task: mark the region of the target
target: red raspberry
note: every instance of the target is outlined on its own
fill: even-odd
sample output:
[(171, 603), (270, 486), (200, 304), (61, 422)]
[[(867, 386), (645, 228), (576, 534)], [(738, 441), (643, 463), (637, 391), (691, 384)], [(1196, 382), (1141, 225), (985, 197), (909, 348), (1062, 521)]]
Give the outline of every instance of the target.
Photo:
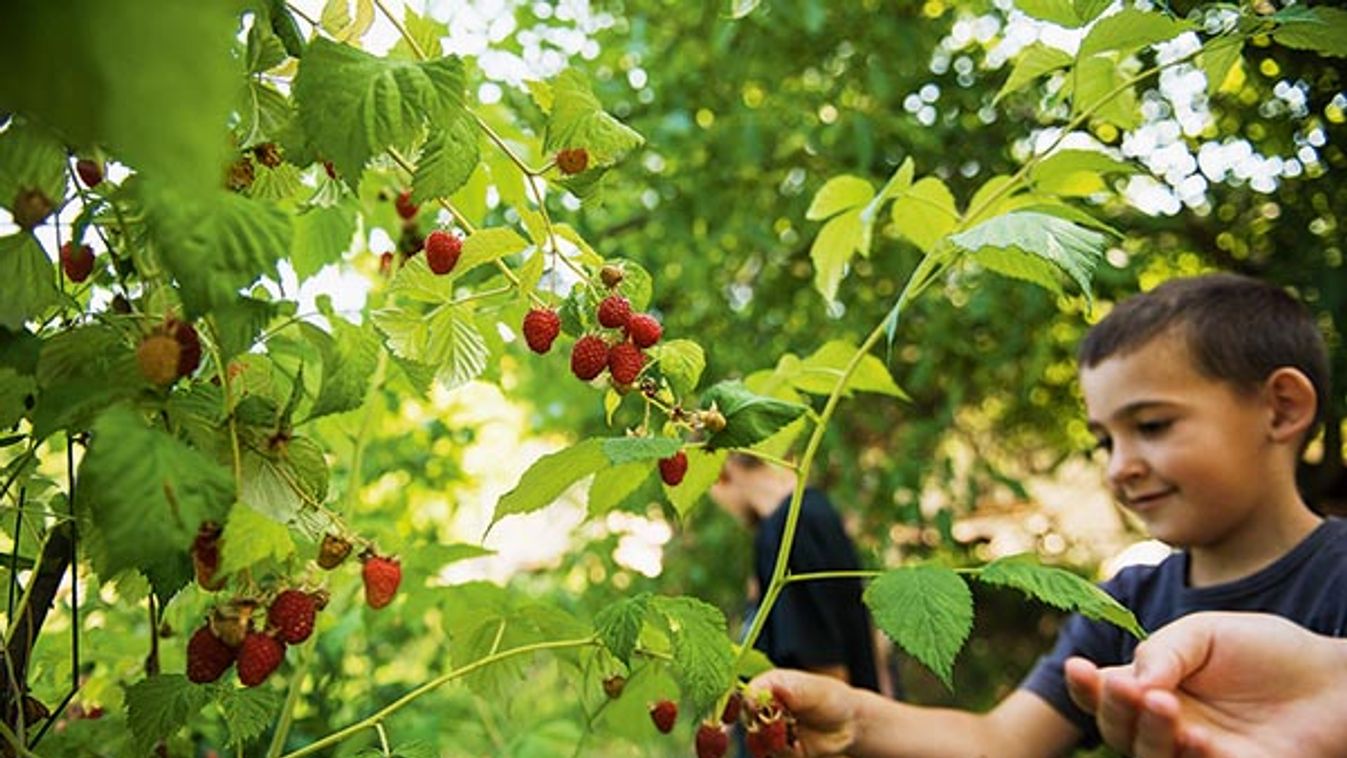
[(82, 181), (87, 187), (92, 188), (103, 182), (103, 168), (98, 162), (91, 159), (79, 159), (76, 163), (76, 172)]
[(237, 666), (240, 681), (246, 686), (253, 687), (261, 683), (280, 666), (285, 654), (285, 647), (284, 643), (266, 634), (249, 631), (238, 651)]
[(561, 322), (557, 313), (553, 310), (546, 308), (532, 308), (524, 318), (522, 328), (526, 342), (532, 351), (539, 354), (547, 353), (560, 332)]
[(571, 148), (560, 150), (556, 156), (556, 164), (563, 175), (572, 175), (580, 173), (587, 169), (588, 159), (587, 151), (583, 148)]
[(728, 734), (721, 725), (709, 722), (703, 722), (696, 733), (695, 747), (698, 758), (723, 758), (728, 749)]
[(401, 582), (402, 572), (400, 564), (395, 558), (372, 555), (364, 559), (362, 575), (367, 603), (372, 609), (380, 609), (388, 605), (393, 599)]
[(87, 245), (80, 245), (76, 247), (72, 242), (65, 242), (60, 249), (60, 260), (62, 268), (69, 279), (75, 283), (81, 283), (87, 279), (92, 270), (94, 262), (94, 254), (92, 248)]
[(640, 348), (647, 348), (657, 343), (662, 335), (662, 327), (655, 318), (647, 314), (632, 314), (627, 323), (627, 333), (635, 345)]
[(650, 714), (652, 721), (660, 732), (667, 734), (671, 731), (677, 718), (678, 708), (676, 703), (666, 699), (650, 705)]
[(629, 301), (621, 295), (613, 294), (604, 299), (599, 305), (597, 311), (598, 320), (601, 325), (608, 328), (618, 328), (626, 326), (631, 316), (631, 309)]
[(203, 626), (196, 631), (188, 642), (186, 673), (190, 681), (197, 683), (208, 683), (219, 679), (235, 660), (236, 650), (230, 647), (217, 637), (208, 626)]
[(571, 357), (571, 368), (576, 377), (584, 381), (593, 380), (607, 367), (609, 350), (604, 340), (596, 335), (585, 335), (576, 341), (573, 347)]
[(659, 459), (658, 464), (661, 477), (664, 483), (672, 487), (680, 484), (686, 473), (688, 466), (688, 461), (685, 453), (680, 450), (671, 457)]
[(267, 619), (268, 625), (276, 630), (276, 636), (285, 643), (295, 644), (305, 641), (313, 631), (318, 604), (313, 596), (300, 590), (287, 589), (277, 595), (268, 610)]
[(196, 580), (201, 587), (208, 591), (217, 591), (225, 585), (225, 578), (216, 576), (220, 561), (219, 546), (219, 538), (222, 532), (220, 525), (210, 520), (202, 523), (194, 540), (191, 550)]
[(645, 362), (645, 356), (636, 346), (629, 342), (623, 342), (614, 346), (610, 351), (608, 357), (608, 367), (614, 381), (623, 385), (629, 385), (635, 382)]
[(435, 230), (430, 233), (424, 243), (429, 268), (437, 275), (444, 275), (452, 271), (459, 259), (462, 248), (462, 240), (457, 236), (442, 230)]
[(198, 334), (189, 322), (170, 320), (166, 325), (166, 330), (181, 347), (177, 368), (178, 377), (185, 377), (190, 375), (198, 368), (202, 353), (202, 349)]
[(420, 207), (411, 201), (411, 190), (404, 190), (399, 194), (395, 200), (395, 208), (399, 216), (405, 220), (413, 219), (417, 214)]
[(721, 717), (722, 724), (731, 724), (738, 720), (743, 704), (743, 697), (742, 693), (736, 691), (730, 695), (722, 712)]

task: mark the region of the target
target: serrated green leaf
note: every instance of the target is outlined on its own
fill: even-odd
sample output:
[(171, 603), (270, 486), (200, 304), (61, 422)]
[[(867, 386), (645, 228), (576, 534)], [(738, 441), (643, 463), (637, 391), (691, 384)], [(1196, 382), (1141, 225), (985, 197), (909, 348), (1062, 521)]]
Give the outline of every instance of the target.
[[(629, 300), (633, 313), (643, 311), (649, 306), (653, 293), (653, 279), (649, 273), (644, 267), (632, 260), (621, 258), (611, 258), (607, 262), (620, 266), (623, 271), (623, 279), (615, 291)], [(601, 265), (604, 261), (600, 257), (596, 265)]]
[(815, 221), (826, 219), (845, 210), (865, 205), (875, 197), (874, 189), (868, 181), (862, 178), (850, 175), (840, 175), (830, 179), (816, 192), (806, 213), (806, 219)]
[(215, 687), (217, 701), (222, 711), (229, 734), (228, 746), (243, 745), (264, 733), (272, 724), (283, 703), (284, 695), (281, 691), (259, 687), (238, 688), (231, 683)]
[[(845, 368), (856, 352), (856, 346), (844, 340), (833, 340), (826, 343), (810, 356), (799, 362), (797, 370), (790, 378), (791, 384), (801, 391), (817, 395), (828, 395), (832, 393)], [(847, 396), (856, 391), (877, 393), (910, 400), (894, 381), (883, 361), (872, 355), (866, 354), (842, 390), (842, 395)]]
[(1015, 0), (1015, 6), (1028, 15), (1034, 18), (1054, 23), (1067, 28), (1077, 28), (1083, 23), (1076, 13), (1072, 0)]
[(60, 332), (44, 342), (36, 369), (36, 378), (40, 389), (32, 416), (35, 436), (42, 438), (59, 429), (89, 426), (97, 413), (120, 400), (131, 397), (144, 386), (145, 381), (139, 370), (134, 353), (115, 329), (100, 325), (91, 325)]
[(107, 146), (119, 160), (191, 197), (208, 193), (217, 185), (228, 150), (227, 119), (243, 76), (241, 56), (232, 53), (239, 24), (239, 7), (229, 3), (178, 3), (147, 0), (112, 4), (91, 0), (72, 0), (62, 3), (12, 3), (0, 28), (0, 71), (34, 73), (0, 78), (0, 100), (8, 111), (33, 114), (73, 144)]
[[(268, 23), (262, 23), (259, 19), (250, 26), (247, 38), (244, 58), (246, 73), (257, 74), (267, 71), (285, 61), (287, 54), (285, 45)], [(267, 11), (275, 11), (271, 7)], [(285, 13), (282, 5), (281, 12)]]
[(131, 567), (145, 573), (161, 599), (165, 600), (191, 577), (187, 551), (202, 521), (221, 521), (234, 499), (233, 482), (225, 468), (167, 434), (147, 427), (137, 414), (123, 407), (114, 407), (102, 413), (93, 425), (93, 442), (79, 469), (82, 485), (77, 494), (90, 512), (106, 548), (108, 569), (112, 574)]
[(243, 503), (237, 503), (231, 510), (220, 539), (221, 553), (219, 573), (223, 575), (248, 567), (268, 558), (282, 559), (296, 551), (288, 530), (284, 525)]
[(278, 313), (278, 307), (275, 303), (238, 295), (234, 302), (216, 307), (213, 316), (219, 339), (219, 345), (222, 359), (226, 361), (251, 349), (266, 326)]
[[(436, 368), (437, 379), (448, 389), (453, 389), (474, 379), (485, 370), (488, 354), (484, 339), (475, 322), (471, 303), (454, 304), (447, 303), (433, 309), (425, 315), (400, 308), (387, 308), (373, 313), (374, 324), (384, 334), (393, 353), (400, 357)], [(424, 256), (419, 256), (403, 268), (409, 268)]]
[(898, 197), (891, 207), (891, 219), (895, 229), (925, 253), (930, 254), (938, 241), (955, 228), (960, 219), (954, 196), (942, 180), (934, 176), (928, 176), (915, 183), (909, 190)]
[(1035, 555), (1021, 554), (999, 559), (987, 565), (975, 575), (977, 579), (988, 584), (1012, 587), (1054, 607), (1078, 613), (1092, 619), (1108, 622), (1120, 627), (1141, 639), (1147, 635), (1130, 611), (1096, 585), (1064, 569), (1041, 565)]
[[(447, 25), (427, 16), (423, 16), (413, 11), (409, 4), (403, 8), (404, 14), (402, 28), (415, 43), (422, 56), (437, 57), (442, 53), (441, 38), (448, 36)], [(401, 37), (389, 52), (390, 57), (417, 61), (419, 57), (406, 37)]]
[(707, 449), (747, 447), (770, 436), (805, 413), (805, 406), (758, 395), (750, 391), (740, 381), (724, 381), (710, 388), (703, 399), (704, 405), (714, 404), (725, 417), (727, 422), (725, 429), (710, 436), (706, 443)]
[[(326, 494), (329, 472), (321, 449), (312, 440), (298, 436), (265, 451), (245, 450), (241, 462), (243, 478), (240, 500), (276, 522), (285, 523), (292, 521), (304, 507), (323, 504)], [(264, 441), (270, 433), (264, 431), (262, 435)]]
[(540, 110), (546, 115), (550, 113), (554, 101), (554, 97), (551, 85), (544, 81), (538, 80), (526, 80), (524, 83), (529, 93), (531, 98)]
[(300, 121), (306, 134), (320, 153), (334, 162), (340, 176), (353, 186), (369, 159), (388, 147), (411, 144), (426, 125), (443, 128), (465, 115), (464, 97), (465, 75), (461, 59), (452, 56), (418, 63), (376, 57), (354, 47), (319, 38), (313, 40), (299, 66), (293, 89)]
[(550, 504), (576, 482), (608, 466), (609, 462), (603, 451), (604, 439), (588, 439), (569, 448), (543, 456), (525, 471), (518, 484), (498, 501), (492, 520), (493, 525), (505, 516), (533, 512)]
[(308, 324), (304, 330), (305, 337), (319, 349), (322, 359), (322, 383), (318, 396), (308, 415), (309, 420), (328, 414), (344, 412), (362, 406), (370, 382), (378, 364), (379, 344), (376, 336), (368, 323), (356, 327), (340, 318), (331, 317), (332, 336)]
[(897, 569), (880, 574), (866, 589), (862, 598), (871, 611), (877, 626), (897, 644), (933, 671), (947, 686), (952, 688), (952, 665), (972, 629), (973, 610), (972, 596), (965, 582), (952, 569), (936, 566), (916, 566)]
[[(249, 78), (240, 90), (238, 106), (239, 122), (234, 130), (239, 146), (250, 146), (269, 141), (281, 142), (286, 136), (286, 131), (293, 127), (294, 111), (288, 98), (268, 83), (259, 79)], [(287, 158), (295, 158), (287, 150)]]
[(163, 738), (172, 736), (214, 698), (212, 687), (194, 684), (183, 675), (173, 674), (160, 674), (145, 679), (125, 688), (127, 722), (133, 734), (138, 755), (151, 754), (154, 743)]
[(1044, 193), (1071, 196), (1087, 195), (1106, 188), (1100, 175), (1107, 173), (1136, 173), (1139, 169), (1132, 164), (1095, 150), (1072, 149), (1057, 151), (1030, 168), (1030, 178), (1037, 190)]
[(33, 376), (20, 373), (9, 367), (0, 367), (0, 429), (9, 429), (26, 415), (25, 399), (37, 393), (37, 382)]
[(613, 656), (625, 664), (630, 665), (632, 655), (649, 609), (651, 597), (650, 593), (641, 593), (634, 597), (626, 598), (605, 606), (595, 617), (595, 631), (605, 646)]
[(55, 208), (61, 204), (65, 197), (67, 185), (66, 151), (58, 138), (44, 127), (16, 118), (0, 136), (0, 205), (13, 213), (15, 200), (21, 190), (39, 189)]
[(691, 701), (695, 714), (708, 711), (733, 682), (734, 660), (731, 641), (727, 635), (725, 618), (719, 609), (694, 598), (655, 596), (651, 601), (654, 608), (666, 618), (671, 634), (673, 649), (673, 673), (683, 693)]
[[(1095, 117), (1108, 122), (1123, 130), (1131, 130), (1140, 126), (1142, 118), (1134, 87), (1124, 87), (1127, 78), (1111, 55), (1097, 55), (1078, 61), (1076, 75), (1068, 80), (1068, 89), (1071, 93), (1073, 115), (1098, 107), (1094, 112)], [(1074, 89), (1070, 88), (1074, 81)]]
[(735, 645), (734, 650), (737, 663), (736, 676), (750, 680), (760, 674), (775, 668), (775, 664), (761, 651), (755, 648), (750, 650), (746, 656), (740, 657), (741, 646)]
[(661, 437), (618, 437), (602, 439), (602, 450), (609, 463), (616, 466), (639, 461), (650, 461), (671, 456), (684, 445), (681, 439)]
[(1309, 50), (1324, 56), (1347, 57), (1347, 10), (1325, 6), (1310, 7), (1297, 14), (1280, 16), (1281, 22), (1273, 33), (1273, 39), (1280, 44), (1296, 49)]
[(564, 148), (583, 147), (589, 152), (589, 168), (582, 176), (611, 165), (645, 142), (643, 137), (604, 111), (600, 102), (594, 95), (584, 75), (574, 69), (566, 69), (557, 76), (552, 85), (552, 104), (545, 131), (544, 152), (551, 153)]
[(1092, 21), (1097, 17), (1113, 3), (1113, 0), (1074, 0), (1073, 5), (1076, 16), (1082, 24), (1087, 24)]
[(1105, 234), (1079, 226), (1058, 216), (1024, 211), (1017, 211), (998, 216), (949, 238), (952, 243), (973, 255), (975, 261), (988, 268), (1008, 276), (1024, 279), (1056, 291), (1061, 290), (1044, 282), (1044, 262), (1067, 274), (1088, 298), (1092, 296), (1090, 285), (1094, 270), (1102, 258), (1108, 238)]
[(188, 317), (196, 317), (218, 306), (234, 302), (238, 292), (263, 276), (278, 278), (275, 264), (290, 247), (292, 232), (289, 215), (272, 205), (220, 190), (198, 201), (192, 201), (172, 189), (144, 183), (142, 195), (156, 248), (166, 267), (178, 281)]
[(413, 179), (414, 194), (413, 199), (419, 203), (428, 202), (438, 198), (448, 198), (467, 184), (480, 162), (480, 135), (477, 126), (464, 110), (462, 114), (434, 127), (422, 150)]
[(32, 236), (23, 231), (0, 239), (0, 325), (15, 330), (22, 328), (24, 322), (38, 317), (49, 307), (60, 304), (59, 293), (54, 283), (55, 272), (52, 263)]
[(1100, 19), (1085, 36), (1078, 51), (1078, 59), (1082, 60), (1100, 53), (1115, 51), (1127, 55), (1143, 47), (1172, 39), (1180, 34), (1193, 28), (1191, 23), (1175, 19), (1161, 13), (1125, 8), (1119, 12)]
[(488, 263), (522, 252), (529, 247), (529, 242), (509, 227), (493, 227), (479, 230), (467, 237), (463, 244), (461, 258), (451, 275), (458, 276), (481, 264)]
[(682, 481), (675, 488), (662, 483), (666, 497), (673, 506), (680, 518), (685, 518), (717, 480), (729, 454), (728, 450), (709, 451), (699, 448), (690, 448), (685, 451), (688, 461), (688, 468)]
[(1209, 97), (1214, 96), (1222, 87), (1230, 73), (1231, 69), (1241, 60), (1243, 41), (1239, 38), (1207, 40), (1199, 57), (1199, 63), (1207, 78), (1206, 92)]
[(868, 255), (869, 239), (869, 228), (860, 220), (862, 209), (856, 208), (836, 215), (824, 224), (811, 247), (810, 256), (815, 268), (814, 286), (828, 302), (836, 301), (836, 292), (854, 253), (859, 252)]
[(354, 199), (345, 198), (331, 206), (315, 206), (294, 217), (294, 229), (291, 259), (297, 276), (302, 280), (314, 275), (325, 265), (340, 262), (343, 256), (351, 247), (357, 228), (357, 208)]
[(663, 375), (669, 382), (676, 395), (683, 396), (691, 393), (696, 389), (706, 364), (705, 353), (700, 345), (690, 340), (680, 339), (658, 343), (647, 351), (658, 365)]
[(1025, 87), (1044, 75), (1065, 68), (1074, 61), (1071, 55), (1057, 48), (1036, 42), (1025, 47), (1019, 54), (1008, 78), (997, 94), (993, 102), (998, 102), (1004, 97)]
[(617, 507), (655, 473), (656, 467), (648, 461), (639, 461), (602, 469), (595, 474), (589, 489), (587, 501), (587, 518), (594, 518), (605, 514)]

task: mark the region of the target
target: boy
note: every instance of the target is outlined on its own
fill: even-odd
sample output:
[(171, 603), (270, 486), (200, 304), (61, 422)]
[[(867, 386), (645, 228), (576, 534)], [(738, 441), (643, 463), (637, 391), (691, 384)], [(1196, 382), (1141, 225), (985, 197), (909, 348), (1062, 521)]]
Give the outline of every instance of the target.
[[(1154, 536), (1183, 549), (1157, 566), (1128, 568), (1103, 586), (1136, 614), (1143, 628), (1154, 630), (1183, 615), (1204, 610), (1251, 610), (1278, 614), (1322, 635), (1342, 636), (1347, 628), (1347, 521), (1323, 521), (1306, 506), (1295, 488), (1295, 464), (1319, 421), (1319, 398), (1327, 396), (1326, 347), (1307, 310), (1278, 287), (1242, 277), (1223, 274), (1173, 281), (1122, 303), (1091, 331), (1080, 348), (1081, 380), (1090, 428), (1108, 455), (1107, 481), (1122, 505), (1135, 512)], [(1063, 673), (1064, 660), (1075, 654), (1107, 667), (1128, 662), (1138, 642), (1124, 631), (1075, 616), (1068, 621), (1053, 651), (1039, 662), (1017, 690), (986, 714), (915, 707), (879, 698), (809, 674), (780, 670), (761, 675), (753, 685), (772, 689), (799, 720), (801, 741), (807, 755), (1033, 757), (1061, 755), (1080, 743), (1098, 742), (1093, 716), (1070, 701)]]

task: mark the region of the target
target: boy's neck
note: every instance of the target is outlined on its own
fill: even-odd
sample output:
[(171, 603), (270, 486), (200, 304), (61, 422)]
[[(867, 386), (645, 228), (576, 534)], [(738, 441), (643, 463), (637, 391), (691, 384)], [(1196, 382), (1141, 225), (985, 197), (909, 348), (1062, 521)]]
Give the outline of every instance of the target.
[(1265, 517), (1243, 525), (1236, 531), (1211, 544), (1191, 546), (1188, 551), (1188, 582), (1191, 587), (1206, 587), (1238, 580), (1254, 574), (1270, 565), (1294, 548), (1322, 523), (1322, 518), (1312, 512), (1297, 495), (1293, 503), (1267, 509), (1262, 513)]

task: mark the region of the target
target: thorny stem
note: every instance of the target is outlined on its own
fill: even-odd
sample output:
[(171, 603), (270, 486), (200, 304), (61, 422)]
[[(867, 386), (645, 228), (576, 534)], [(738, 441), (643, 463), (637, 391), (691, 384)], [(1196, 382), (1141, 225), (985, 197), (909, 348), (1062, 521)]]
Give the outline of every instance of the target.
[(391, 715), (417, 699), (449, 682), (506, 659), (520, 655), (543, 651), (585, 647), (600, 644), (597, 638), (592, 636), (585, 638), (539, 642), (521, 646), (487, 656), (446, 673), (423, 684), (366, 718), (316, 741), (298, 750), (286, 754), (281, 758), (296, 758), (312, 754), (346, 739), (359, 731), (370, 728), (374, 724), (385, 720)]

